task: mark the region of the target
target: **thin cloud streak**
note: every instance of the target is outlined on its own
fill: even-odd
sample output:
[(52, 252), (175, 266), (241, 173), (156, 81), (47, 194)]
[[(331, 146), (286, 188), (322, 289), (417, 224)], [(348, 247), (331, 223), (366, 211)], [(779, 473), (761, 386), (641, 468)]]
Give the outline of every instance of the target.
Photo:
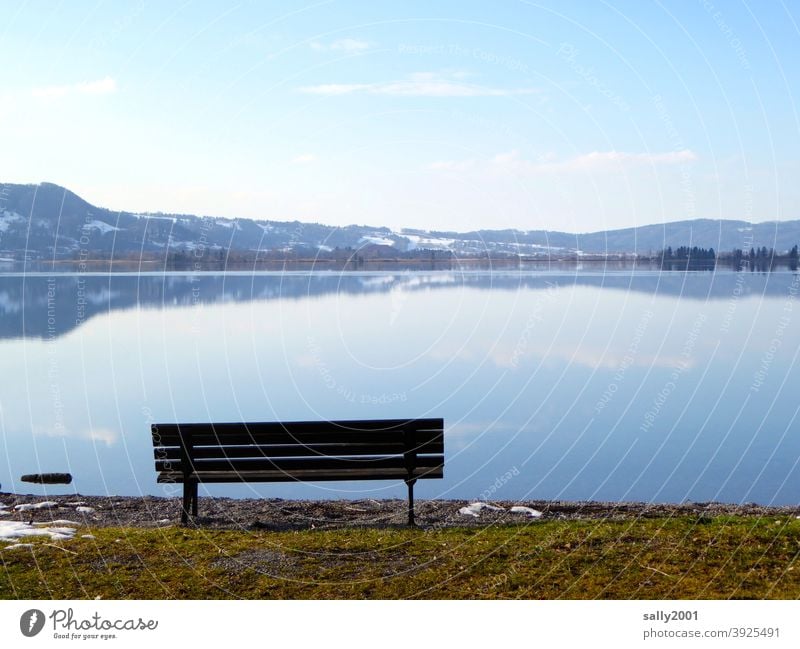
[(326, 51), (328, 50), (350, 52), (364, 52), (372, 47), (371, 43), (366, 41), (349, 38), (335, 40), (328, 45), (319, 41), (315, 41), (311, 42), (310, 47), (315, 50), (320, 51)]
[(317, 158), (315, 154), (307, 153), (305, 154), (301, 154), (294, 157), (291, 161), (292, 164), (308, 164), (316, 161)]
[(331, 50), (339, 50), (352, 52), (355, 51), (362, 51), (370, 48), (370, 42), (347, 38), (345, 39), (341, 39), (333, 42), (330, 47)]
[(544, 174), (554, 172), (617, 171), (622, 168), (685, 164), (697, 161), (698, 157), (693, 151), (686, 149), (680, 151), (635, 153), (618, 151), (592, 152), (584, 154), (559, 162), (553, 154), (541, 155), (536, 162), (522, 158), (518, 151), (499, 154), (490, 159), (479, 162), (474, 159), (434, 161), (426, 166), (427, 170), (438, 171), (461, 172), (478, 168), (522, 175)]
[(365, 94), (391, 96), (420, 97), (486, 97), (493, 96), (497, 97), (534, 94), (540, 91), (534, 88), (514, 88), (510, 89), (484, 86), (466, 83), (445, 78), (429, 73), (420, 73), (403, 80), (375, 83), (341, 84), (336, 83), (302, 87), (298, 90), (304, 93), (317, 95), (334, 96), (353, 94)]
[(72, 84), (44, 86), (31, 89), (31, 95), (38, 98), (56, 98), (74, 94), (83, 95), (101, 95), (113, 93), (117, 90), (117, 83), (112, 77), (106, 77), (102, 79)]

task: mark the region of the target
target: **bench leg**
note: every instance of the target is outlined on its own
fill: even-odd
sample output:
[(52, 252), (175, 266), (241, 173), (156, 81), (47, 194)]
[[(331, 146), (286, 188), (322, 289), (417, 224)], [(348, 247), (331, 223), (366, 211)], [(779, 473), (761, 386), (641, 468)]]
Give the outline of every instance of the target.
[(197, 485), (196, 483), (186, 479), (183, 484), (183, 503), (181, 506), (181, 525), (186, 525), (189, 521), (189, 513), (190, 511), (196, 515), (197, 513), (196, 499), (193, 504), (192, 495), (196, 493)]
[(184, 482), (183, 500), (182, 505), (181, 524), (185, 526), (188, 522), (189, 516), (197, 516), (198, 512), (198, 483), (192, 479)]
[(413, 489), (416, 479), (410, 480), (405, 480), (408, 487), (408, 526), (415, 526), (414, 506)]
[(181, 524), (185, 526), (188, 522), (189, 510), (189, 486), (184, 482), (183, 495), (181, 517)]
[(193, 486), (192, 491), (192, 515), (196, 517), (198, 514), (198, 483), (193, 481), (192, 486)]

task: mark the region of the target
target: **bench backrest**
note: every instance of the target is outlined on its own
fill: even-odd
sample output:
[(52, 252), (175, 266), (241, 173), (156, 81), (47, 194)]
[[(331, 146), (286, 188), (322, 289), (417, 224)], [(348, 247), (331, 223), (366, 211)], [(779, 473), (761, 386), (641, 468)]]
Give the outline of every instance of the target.
[(442, 478), (444, 460), (443, 419), (401, 419), (304, 422), (154, 424), (151, 428), (158, 482), (182, 482), (189, 479), (201, 482), (260, 482)]

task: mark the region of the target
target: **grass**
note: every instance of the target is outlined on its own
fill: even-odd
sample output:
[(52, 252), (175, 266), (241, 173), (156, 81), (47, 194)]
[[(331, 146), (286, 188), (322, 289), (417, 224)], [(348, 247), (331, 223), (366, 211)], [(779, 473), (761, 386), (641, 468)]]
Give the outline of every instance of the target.
[(169, 527), (160, 529), (108, 528), (79, 531), (96, 537), (59, 542), (35, 539), (33, 549), (0, 550), (0, 597), (8, 599), (82, 599), (365, 598), (376, 599), (399, 598), (659, 599), (796, 598), (800, 597), (800, 567), (794, 569), (800, 550), (800, 521), (792, 517), (721, 517), (678, 517), (612, 521), (543, 521), (527, 525), (428, 530), (356, 528), (323, 531), (309, 530), (294, 532), (240, 531)]

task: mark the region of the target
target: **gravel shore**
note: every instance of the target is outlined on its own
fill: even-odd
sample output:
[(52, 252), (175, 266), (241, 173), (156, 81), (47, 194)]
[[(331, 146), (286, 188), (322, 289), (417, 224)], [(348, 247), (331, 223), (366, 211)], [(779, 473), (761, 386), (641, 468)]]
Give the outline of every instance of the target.
[[(737, 515), (755, 517), (800, 515), (800, 507), (768, 507), (755, 504), (735, 505), (716, 503), (654, 504), (629, 502), (499, 501), (490, 503), (504, 511), (483, 509), (477, 517), (458, 512), (470, 501), (454, 500), (418, 500), (415, 507), (418, 526), (425, 528), (480, 526), (495, 524), (527, 524), (533, 521), (561, 519), (566, 520), (635, 519), (640, 517)], [(323, 529), (358, 526), (384, 527), (405, 525), (407, 513), (405, 500), (323, 500), (241, 499), (201, 497), (196, 525), (209, 528), (286, 530), (297, 529)], [(7, 493), (0, 494), (0, 520), (34, 522), (71, 521), (95, 527), (121, 526), (154, 527), (178, 524), (180, 520), (180, 499), (149, 496), (133, 497), (71, 495), (47, 497)], [(529, 507), (542, 513), (540, 519), (509, 511), (515, 504)]]

